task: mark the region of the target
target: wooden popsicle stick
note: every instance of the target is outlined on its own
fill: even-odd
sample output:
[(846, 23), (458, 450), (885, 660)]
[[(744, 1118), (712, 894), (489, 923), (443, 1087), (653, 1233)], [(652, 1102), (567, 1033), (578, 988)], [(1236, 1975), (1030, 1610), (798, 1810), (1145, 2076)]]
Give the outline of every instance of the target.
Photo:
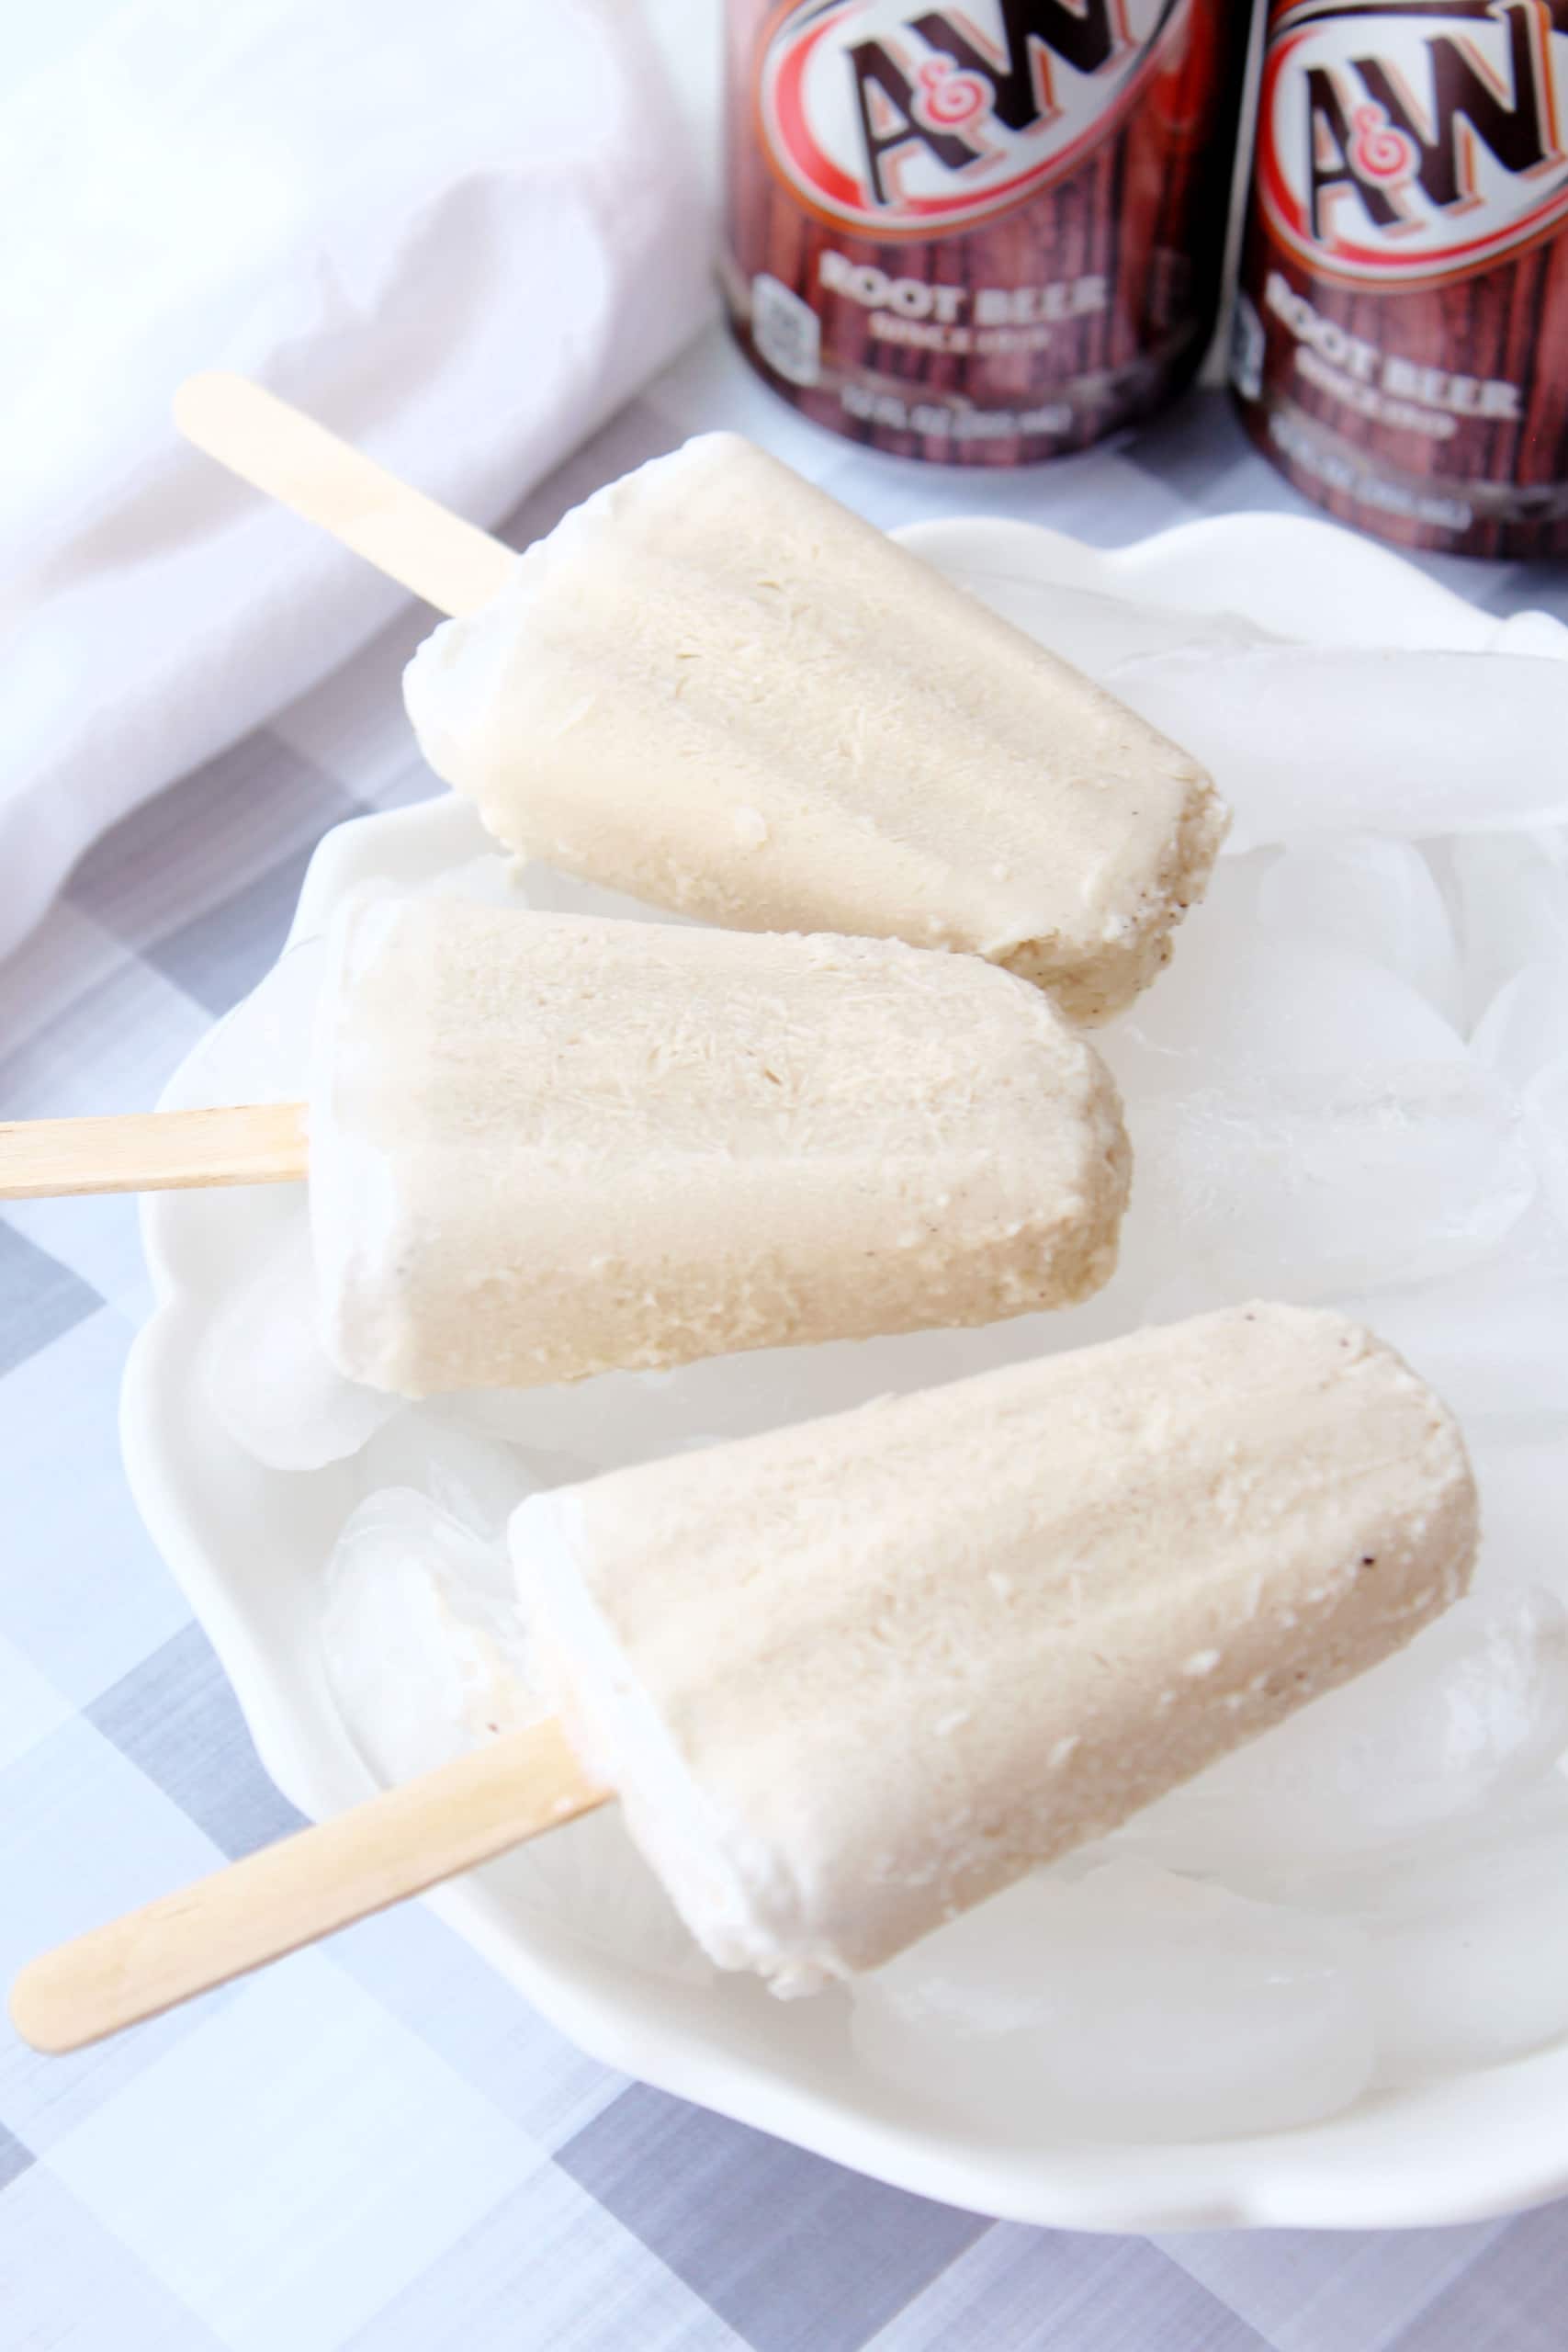
[(308, 1155), (304, 1106), (296, 1102), (24, 1122), (0, 1122), (0, 1200), (293, 1182), (307, 1175)]
[(231, 372), (209, 371), (191, 376), (176, 390), (174, 420), (185, 437), (236, 474), (325, 531), (434, 607), (448, 615), (467, 615), (487, 603), (504, 586), (518, 560), (512, 549), (404, 482), (311, 418), (254, 382)]
[(607, 1802), (611, 1793), (588, 1781), (558, 1724), (548, 1720), (513, 1734), (316, 1826), (306, 1829), (172, 1894), (46, 1953), (24, 1967), (13, 1984), (9, 2007), (16, 2030), (35, 2049), (55, 2054), (77, 2049), (153, 2016), (439, 1883)]

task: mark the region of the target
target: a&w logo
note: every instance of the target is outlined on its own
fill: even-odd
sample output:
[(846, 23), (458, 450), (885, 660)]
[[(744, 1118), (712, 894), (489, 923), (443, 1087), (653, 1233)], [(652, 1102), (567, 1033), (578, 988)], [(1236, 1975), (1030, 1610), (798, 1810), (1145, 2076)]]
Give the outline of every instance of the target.
[(1306, 0), (1278, 12), (1270, 35), (1261, 98), (1258, 183), (1265, 216), (1284, 243), (1322, 275), (1359, 282), (1421, 284), (1490, 264), (1568, 217), (1568, 154), (1562, 143), (1568, 100), (1568, 9), (1543, 0), (1411, 0), (1411, 5), (1330, 5)]
[(926, 235), (977, 221), (1019, 201), (1073, 164), (1132, 99), (1156, 64), (1160, 40), (1188, 14), (1190, 0), (969, 0), (969, 5), (921, 7), (912, 0), (797, 0), (784, 9), (762, 48), (757, 96), (763, 136), (774, 167), (811, 209), (832, 221), (883, 237)]

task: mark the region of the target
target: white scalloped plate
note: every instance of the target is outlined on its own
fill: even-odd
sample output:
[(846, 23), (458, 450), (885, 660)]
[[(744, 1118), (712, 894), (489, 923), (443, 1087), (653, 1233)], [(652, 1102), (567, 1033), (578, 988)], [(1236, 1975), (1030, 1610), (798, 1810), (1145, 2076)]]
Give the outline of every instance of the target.
[[(1365, 2228), (1461, 2222), (1539, 2200), (1568, 2188), (1568, 2047), (1431, 2086), (1373, 2097), (1333, 2121), (1269, 2136), (1176, 2146), (1010, 2139), (945, 2125), (850, 2074), (840, 1998), (781, 2006), (749, 1981), (701, 1987), (652, 1976), (575, 1938), (507, 1893), (504, 1863), (434, 1894), (433, 1906), (565, 2033), (604, 2063), (912, 2191), (1002, 2217), (1055, 2227), (1131, 2231), (1293, 2225)], [(241, 1453), (211, 1415), (195, 1368), (221, 1275), (274, 1229), (282, 1204), (265, 1190), (149, 1196), (142, 1227), (159, 1306), (132, 1350), (121, 1400), (124, 1464), (144, 1521), (221, 1657), (268, 1771), (297, 1806), (320, 1818), (371, 1792), (369, 1781), (335, 1714), (316, 1645), (314, 1577), (356, 1490), (341, 1468), (302, 1476), (268, 1471)], [(934, 521), (898, 535), (942, 569), (1038, 577), (1187, 607), (1244, 613), (1284, 635), (1317, 640), (1482, 650), (1505, 645), (1568, 655), (1568, 634), (1533, 616), (1498, 623), (1387, 552), (1325, 523), (1248, 516), (1201, 521), (1109, 555), (1030, 525)], [(322, 842), (309, 870), (292, 936), (310, 935), (344, 890), (371, 875), (417, 879), (486, 846), (468, 804), (444, 798), (340, 827)], [(221, 1099), (221, 1031), (171, 1081), (166, 1103)]]

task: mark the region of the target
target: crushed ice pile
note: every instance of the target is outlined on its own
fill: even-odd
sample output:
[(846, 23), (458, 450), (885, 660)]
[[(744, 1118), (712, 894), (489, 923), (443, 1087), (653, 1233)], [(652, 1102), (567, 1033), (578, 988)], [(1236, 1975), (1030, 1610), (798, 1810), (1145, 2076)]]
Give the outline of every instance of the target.
[[(501, 1543), (506, 1511), (531, 1488), (1261, 1294), (1343, 1306), (1382, 1331), (1460, 1411), (1482, 1482), (1485, 1547), (1474, 1595), (1404, 1654), (1235, 1756), (1091, 1848), (946, 1928), (855, 1988), (851, 2024), (854, 2063), (911, 2101), (999, 2130), (1172, 2139), (1278, 2129), (1337, 2112), (1368, 2089), (1511, 2058), (1568, 2032), (1568, 708), (1567, 635), (1535, 616), (1498, 625), (1492, 652), (1352, 652), (1288, 644), (1245, 622), (988, 579), (978, 589), (1208, 757), (1238, 817), (1230, 854), (1158, 985), (1098, 1040), (1123, 1088), (1137, 1174), (1117, 1278), (1081, 1309), (973, 1331), (778, 1352), (543, 1392), (476, 1394), (412, 1408), (339, 1380), (314, 1340), (302, 1205), (210, 1327), (205, 1373), (224, 1425), (261, 1462), (300, 1476), (355, 1456), (361, 1497), (321, 1573), (321, 1645), (337, 1705), (373, 1771), (393, 1781), (538, 1712)], [(705, 1968), (610, 1809), (507, 1861), (504, 1888), (641, 1967), (703, 1977)], [(219, 1035), (225, 1078), (280, 1095), (299, 1091), (316, 967), (310, 946), (295, 950)], [(628, 902), (493, 856), (425, 885), (549, 906), (626, 913)]]

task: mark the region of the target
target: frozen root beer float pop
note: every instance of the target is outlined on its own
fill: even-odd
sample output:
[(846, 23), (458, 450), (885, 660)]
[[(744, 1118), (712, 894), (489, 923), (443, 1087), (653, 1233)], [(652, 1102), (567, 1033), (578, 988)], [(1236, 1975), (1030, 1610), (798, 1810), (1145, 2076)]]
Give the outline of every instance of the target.
[(543, 1702), (559, 1711), (31, 1962), (11, 1988), (12, 2022), (35, 2048), (73, 2050), (432, 1885), (619, 1794), (630, 1830), (697, 1943), (721, 1969), (752, 1972), (789, 1996), (870, 1970), (1042, 1863), (1081, 1847), (1324, 1692), (1392, 1656), (1466, 1589), (1477, 1542), (1474, 1483), (1456, 1424), (1434, 1394), (1373, 1334), (1334, 1313), (1258, 1302), (534, 1495), (510, 1522), (519, 1599), (533, 1626)]

